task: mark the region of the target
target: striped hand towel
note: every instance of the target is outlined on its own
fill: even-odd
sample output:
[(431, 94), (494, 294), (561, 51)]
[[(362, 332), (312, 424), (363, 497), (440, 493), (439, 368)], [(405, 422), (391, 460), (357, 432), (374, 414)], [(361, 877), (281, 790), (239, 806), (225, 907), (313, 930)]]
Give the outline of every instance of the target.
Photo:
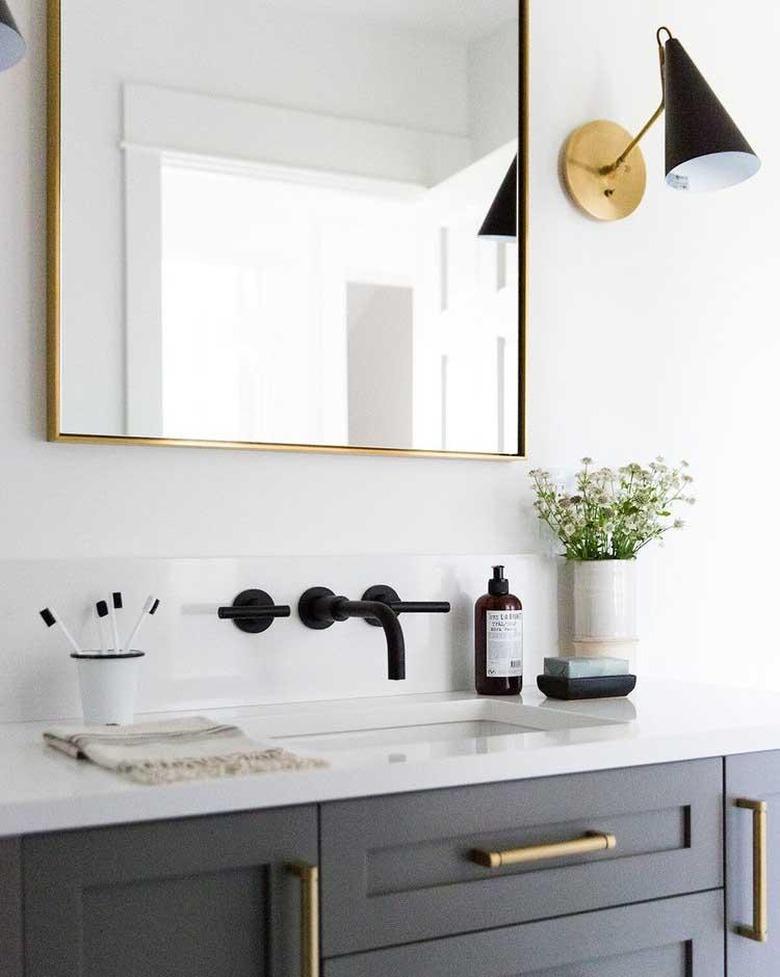
[(160, 722), (143, 723), (120, 727), (80, 726), (56, 726), (42, 734), (47, 744), (73, 757), (86, 759), (139, 783), (160, 784), (176, 781), (233, 776), (244, 774), (309, 769), (327, 766), (324, 760), (299, 756), (279, 747), (250, 740), (237, 726), (218, 723), (203, 717), (189, 717)]

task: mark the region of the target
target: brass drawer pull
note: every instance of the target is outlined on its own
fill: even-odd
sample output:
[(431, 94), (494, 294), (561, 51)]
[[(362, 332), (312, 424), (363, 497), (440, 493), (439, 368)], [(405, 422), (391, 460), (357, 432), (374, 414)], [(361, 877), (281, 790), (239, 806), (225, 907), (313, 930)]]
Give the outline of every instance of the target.
[(736, 807), (752, 811), (753, 821), (753, 840), (752, 844), (753, 870), (753, 919), (752, 926), (740, 925), (736, 927), (737, 934), (757, 942), (768, 942), (768, 886), (767, 863), (767, 802), (747, 799), (737, 799), (735, 803)]
[(579, 838), (566, 841), (528, 846), (500, 851), (472, 850), (469, 857), (471, 861), (488, 868), (497, 868), (509, 865), (535, 862), (563, 857), (587, 854), (616, 848), (616, 838), (614, 834), (598, 832), (588, 832)]
[(294, 863), (286, 867), (299, 878), (301, 883), (301, 906), (300, 973), (301, 977), (319, 977), (320, 970), (319, 937), (319, 871), (317, 866), (301, 863)]

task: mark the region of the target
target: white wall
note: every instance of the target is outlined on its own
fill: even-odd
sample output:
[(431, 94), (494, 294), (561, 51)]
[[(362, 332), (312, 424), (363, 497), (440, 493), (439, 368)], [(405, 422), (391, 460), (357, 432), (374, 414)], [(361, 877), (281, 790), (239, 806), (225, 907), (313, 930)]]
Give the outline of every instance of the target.
[[(532, 0), (531, 292), (528, 390), (532, 463), (567, 467), (585, 453), (605, 463), (650, 459), (657, 453), (690, 460), (699, 503), (684, 514), (690, 526), (642, 559), (642, 666), (655, 672), (780, 687), (780, 659), (776, 626), (778, 522), (774, 515), (774, 497), (780, 478), (778, 451), (780, 336), (777, 321), (780, 197), (776, 189), (780, 141), (773, 105), (780, 81), (780, 8), (763, 0), (744, 0), (739, 5), (719, 0), (703, 5), (683, 0), (606, 1), (595, 10), (592, 0)], [(647, 195), (640, 209), (629, 220), (605, 226), (582, 219), (562, 195), (556, 177), (559, 149), (570, 129), (593, 118), (608, 118), (635, 130), (659, 103), (659, 81), (654, 30), (668, 23), (764, 160), (763, 170), (750, 182), (717, 195), (684, 196), (663, 184), (663, 126), (649, 134), (644, 144), (648, 173)]]
[[(473, 685), (473, 595), (485, 592), (490, 561), (481, 556), (373, 556), (258, 557), (237, 559), (145, 559), (0, 561), (0, 605), (3, 609), (0, 694), (0, 722), (73, 717), (80, 713), (77, 673), (62, 635), (44, 628), (37, 613), (44, 602), (57, 608), (83, 649), (100, 647), (93, 602), (118, 586), (122, 588), (126, 614), (119, 613), (119, 634), (124, 639), (148, 593), (154, 593), (162, 601), (156, 614), (144, 627), (134, 645), (146, 652), (140, 675), (138, 712), (155, 712), (237, 705), (461, 690)], [(406, 679), (400, 682), (388, 680), (386, 640), (382, 631), (355, 619), (318, 631), (305, 628), (295, 610), (304, 588), (326, 584), (336, 592), (359, 598), (371, 584), (390, 583), (404, 599), (447, 600), (452, 606), (449, 614), (406, 615), (403, 619), (406, 653)], [(546, 649), (555, 642), (555, 567), (543, 557), (496, 555), (525, 601), (524, 652), (528, 676), (537, 675)], [(271, 629), (259, 635), (245, 634), (217, 616), (218, 605), (229, 604), (246, 586), (266, 587), (276, 602), (292, 606), (292, 617), (276, 621)]]
[[(697, 477), (698, 506), (690, 513), (691, 525), (664, 549), (643, 557), (642, 670), (780, 686), (774, 607), (779, 527), (773, 512), (780, 465), (776, 452), (780, 339), (775, 312), (780, 198), (774, 184), (780, 140), (773, 112), (780, 71), (776, 56), (780, 14), (763, 0), (743, 0), (736, 20), (733, 5), (714, 0), (706, 8), (679, 0), (630, 4), (609, 0), (594, 15), (592, 0), (534, 0), (532, 23), (532, 242), (528, 386), (530, 462), (566, 467), (586, 452), (607, 463), (664, 454), (688, 457)], [(44, 0), (13, 0), (14, 12), (30, 43), (29, 57), (0, 80), (0, 357), (0, 549), (4, 557), (158, 556), (381, 552), (523, 552), (541, 546), (534, 521), (527, 513), (526, 463), (485, 463), (57, 445), (44, 442)], [(611, 117), (635, 127), (654, 106), (658, 93), (653, 30), (665, 19), (677, 31), (764, 159), (764, 169), (754, 182), (715, 197), (678, 196), (662, 187), (660, 131), (647, 137), (649, 188), (642, 210), (623, 224), (601, 227), (578, 216), (561, 194), (556, 173), (559, 145), (572, 127), (593, 117)], [(1, 600), (0, 625), (15, 609)]]

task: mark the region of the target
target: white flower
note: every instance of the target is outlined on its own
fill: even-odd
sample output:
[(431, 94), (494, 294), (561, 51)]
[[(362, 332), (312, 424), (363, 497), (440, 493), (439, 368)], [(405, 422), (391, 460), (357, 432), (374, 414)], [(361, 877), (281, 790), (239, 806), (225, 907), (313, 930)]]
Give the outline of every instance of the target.
[(671, 518), (673, 508), (679, 503), (693, 504), (695, 500), (682, 494), (683, 487), (693, 481), (682, 466), (672, 469), (660, 456), (646, 466), (633, 462), (616, 470), (606, 467), (591, 470), (592, 458), (582, 458), (583, 467), (573, 478), (576, 490), (554, 482), (549, 472), (537, 469), (531, 473), (536, 497), (534, 505), (540, 517), (560, 540), (567, 558), (577, 560), (610, 559), (632, 559), (647, 544), (653, 541), (661, 542), (664, 535), (673, 528), (682, 528), (684, 520)]

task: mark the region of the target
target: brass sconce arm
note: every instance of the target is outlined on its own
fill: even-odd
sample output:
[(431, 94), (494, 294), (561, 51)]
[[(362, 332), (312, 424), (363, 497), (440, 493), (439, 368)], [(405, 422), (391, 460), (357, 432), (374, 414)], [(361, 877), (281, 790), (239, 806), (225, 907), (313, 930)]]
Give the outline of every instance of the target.
[(629, 143), (620, 155), (613, 163), (601, 168), (600, 172), (604, 175), (612, 173), (625, 163), (628, 156), (660, 117), (665, 109), (664, 72), (665, 54), (664, 45), (661, 40), (662, 31), (668, 35), (667, 40), (673, 37), (671, 31), (663, 25), (656, 32), (661, 80), (662, 96), (660, 105), (634, 138)]
[(601, 168), (600, 173), (606, 175), (615, 172), (625, 163), (627, 158), (632, 151), (639, 143), (645, 135), (660, 117), (665, 108), (665, 103), (663, 99), (660, 105), (639, 132), (631, 141), (618, 158), (612, 163)]

